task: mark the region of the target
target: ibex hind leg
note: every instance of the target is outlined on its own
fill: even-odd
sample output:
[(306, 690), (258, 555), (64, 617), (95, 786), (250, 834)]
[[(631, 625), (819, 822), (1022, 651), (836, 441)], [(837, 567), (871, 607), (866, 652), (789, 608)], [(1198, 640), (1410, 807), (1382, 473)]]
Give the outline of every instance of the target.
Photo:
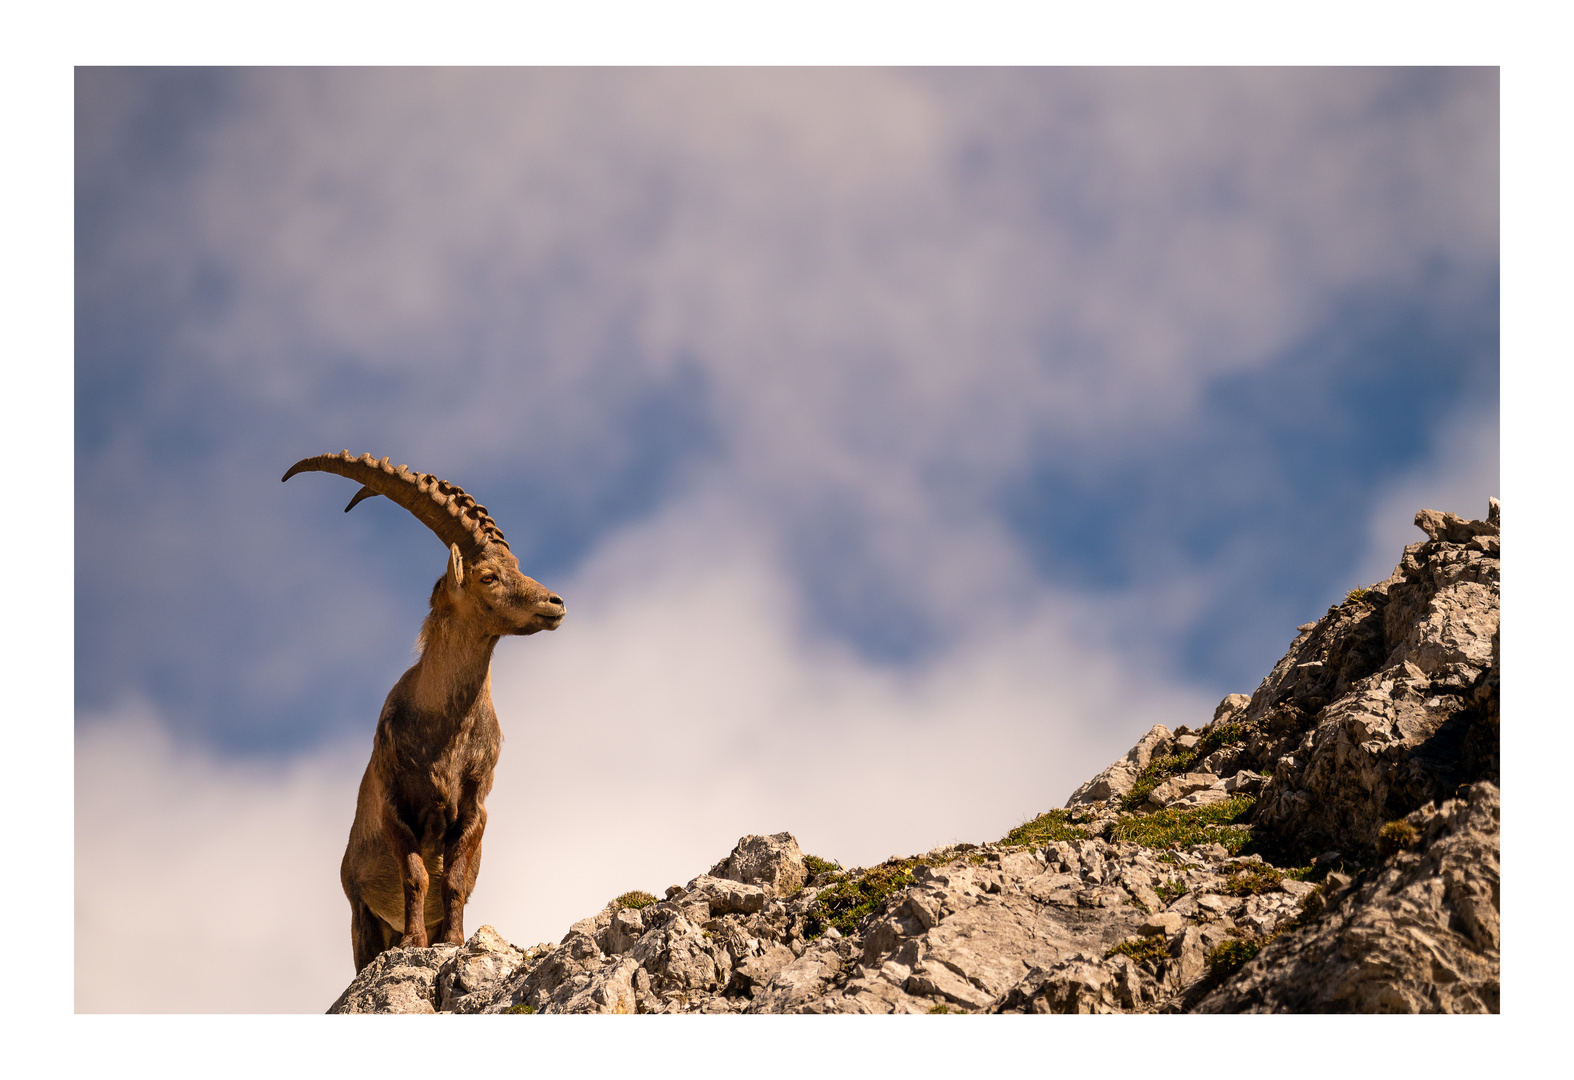
[(398, 945), (399, 931), (389, 925), (372, 911), (369, 906), (357, 901), (352, 901), (352, 919), (351, 932), (356, 972), (358, 974), (382, 952)]

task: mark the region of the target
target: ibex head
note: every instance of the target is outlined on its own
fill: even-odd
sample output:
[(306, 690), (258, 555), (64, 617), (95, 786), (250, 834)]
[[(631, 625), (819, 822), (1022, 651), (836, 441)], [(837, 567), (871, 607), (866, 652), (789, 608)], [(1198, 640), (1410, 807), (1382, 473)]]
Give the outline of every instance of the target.
[(453, 613), (459, 622), (487, 636), (524, 635), (557, 628), (566, 613), (562, 599), (523, 573), (502, 534), (485, 509), (459, 487), (428, 474), (413, 473), (404, 465), (394, 468), (386, 457), (377, 462), (368, 453), (354, 459), (347, 450), (303, 459), (287, 470), (283, 480), (304, 471), (326, 471), (359, 481), (363, 485), (345, 508), (346, 513), (364, 499), (382, 494), (410, 511), (450, 547), (448, 569), (434, 588), (431, 599), (433, 612)]
[(565, 615), (563, 600), (520, 571), (518, 562), (506, 545), (498, 543), (482, 551), (478, 557), (466, 560), (457, 544), (451, 544), (448, 569), (432, 590), (431, 605), (434, 613), (450, 609), (464, 625), (474, 627), (484, 635), (530, 635), (542, 630), (555, 630)]

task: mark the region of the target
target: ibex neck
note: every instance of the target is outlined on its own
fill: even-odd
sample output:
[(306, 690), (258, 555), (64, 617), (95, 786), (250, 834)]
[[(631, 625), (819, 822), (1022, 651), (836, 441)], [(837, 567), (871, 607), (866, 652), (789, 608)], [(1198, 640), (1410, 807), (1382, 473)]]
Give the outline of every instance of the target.
[(465, 714), (480, 696), (489, 695), (489, 669), (491, 656), (498, 637), (470, 637), (450, 626), (439, 623), (429, 628), (421, 657), (417, 664), (414, 686), (414, 704), (423, 711), (453, 716)]

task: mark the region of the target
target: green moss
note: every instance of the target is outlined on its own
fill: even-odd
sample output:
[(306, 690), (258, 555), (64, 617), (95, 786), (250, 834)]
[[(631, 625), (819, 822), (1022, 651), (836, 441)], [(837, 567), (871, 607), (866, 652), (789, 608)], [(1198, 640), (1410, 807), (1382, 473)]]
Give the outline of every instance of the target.
[(1104, 955), (1106, 959), (1119, 955), (1125, 955), (1136, 961), (1151, 961), (1155, 962), (1168, 958), (1169, 954), (1163, 933), (1149, 936), (1129, 939), (1110, 948)]
[(1233, 855), (1238, 854), (1249, 840), (1249, 832), (1228, 827), (1234, 824), (1243, 824), (1255, 802), (1251, 796), (1237, 795), (1223, 802), (1190, 810), (1164, 810), (1144, 815), (1124, 815), (1111, 826), (1110, 835), (1111, 840), (1136, 843), (1147, 847), (1165, 849), (1182, 849), (1197, 844), (1219, 843)]
[[(1188, 888), (1183, 879), (1173, 879), (1159, 885), (1155, 890), (1158, 896), (1167, 904), (1171, 903), (1187, 892)], [(1161, 861), (1165, 858), (1161, 856)]]
[(934, 1006), (926, 1012), (930, 1015), (965, 1014), (965, 1010), (948, 1005), (949, 1004), (941, 1003)]
[(621, 908), (637, 910), (657, 902), (657, 898), (650, 893), (638, 890), (634, 890), (626, 893), (616, 898), (615, 903)]
[(1234, 972), (1258, 955), (1264, 943), (1260, 938), (1238, 938), (1224, 942), (1212, 951), (1209, 957), (1209, 973), (1216, 978), (1223, 978)]
[(535, 1014), (535, 1009), (530, 1005), (523, 1003), (518, 1003), (505, 1010), (505, 1014), (522, 1015), (531, 1015)]
[(1235, 896), (1259, 895), (1279, 888), (1284, 876), (1281, 871), (1265, 863), (1257, 864), (1237, 865), (1229, 869), (1227, 880), (1222, 890), (1226, 893)]
[(1056, 809), (1045, 812), (1010, 831), (999, 843), (1039, 847), (1051, 842), (1080, 840), (1087, 838), (1087, 830), (1081, 826), (1081, 819), (1074, 817), (1072, 811), (1064, 809)]

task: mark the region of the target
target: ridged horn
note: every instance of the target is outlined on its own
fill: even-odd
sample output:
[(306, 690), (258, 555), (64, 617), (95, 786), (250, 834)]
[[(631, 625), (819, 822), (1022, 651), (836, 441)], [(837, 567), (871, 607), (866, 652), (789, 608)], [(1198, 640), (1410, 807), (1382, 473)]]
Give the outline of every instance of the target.
[(474, 557), (492, 543), (508, 548), (504, 535), (483, 507), (459, 487), (428, 474), (411, 472), (405, 464), (395, 468), (386, 456), (378, 462), (366, 453), (357, 458), (345, 450), (337, 454), (323, 454), (298, 460), (283, 476), (284, 482), (300, 472), (319, 471), (333, 473), (360, 482), (363, 486), (346, 508), (346, 512), (365, 499), (381, 494), (404, 507), (431, 529), (445, 545), (457, 544), (466, 558)]

